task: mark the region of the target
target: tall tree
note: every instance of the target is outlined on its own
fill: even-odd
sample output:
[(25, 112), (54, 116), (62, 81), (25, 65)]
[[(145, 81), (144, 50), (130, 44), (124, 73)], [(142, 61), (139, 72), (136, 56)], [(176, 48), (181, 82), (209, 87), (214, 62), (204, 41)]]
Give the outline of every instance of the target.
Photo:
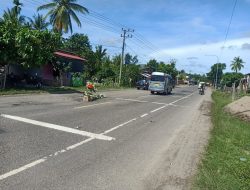
[(96, 61), (99, 63), (97, 64), (101, 64), (103, 59), (107, 54), (107, 49), (103, 49), (103, 46), (101, 45), (99, 45), (94, 48), (96, 48), (95, 53)]
[(60, 33), (65, 32), (63, 33), (68, 33), (69, 29), (70, 30), (72, 34), (73, 31), (72, 26), (72, 19), (76, 22), (79, 27), (81, 27), (81, 23), (76, 13), (77, 12), (84, 14), (88, 13), (88, 9), (76, 3), (77, 0), (53, 0), (53, 2), (38, 7), (38, 10), (49, 10), (46, 16), (44, 17), (46, 17), (50, 16), (50, 21), (54, 28), (54, 29)]
[(33, 19), (29, 18), (28, 18), (31, 26), (33, 29), (40, 30), (44, 30), (48, 28), (46, 27), (48, 27), (50, 23), (48, 22), (46, 22), (46, 18), (42, 15), (40, 14), (36, 14), (38, 15), (33, 15)]
[(151, 73), (157, 71), (158, 69), (159, 63), (156, 61), (158, 60), (153, 59), (149, 60), (149, 61), (146, 66), (147, 72)]
[(125, 55), (125, 64), (137, 64), (138, 62), (138, 57), (137, 56), (133, 56), (128, 53)]
[(21, 4), (19, 0), (13, 0), (13, 5), (14, 3), (13, 11), (17, 14), (15, 15), (19, 15), (21, 11), (21, 7), (23, 6), (22, 2)]
[(101, 68), (102, 67), (104, 62), (103, 61), (103, 60), (107, 54), (107, 49), (104, 48), (103, 50), (103, 46), (99, 45), (94, 48), (96, 49), (94, 53), (95, 62), (96, 66), (95, 67), (97, 71), (98, 72)]
[(242, 67), (243, 69), (244, 65), (242, 64), (244, 64), (243, 60), (238, 56), (239, 57), (235, 57), (232, 62), (231, 65), (231, 70), (235, 71), (236, 73), (241, 70)]
[(67, 51), (69, 51), (85, 57), (92, 51), (92, 46), (91, 48), (90, 42), (88, 36), (83, 34), (75, 33), (67, 39), (64, 40), (64, 45), (63, 49)]
[(5, 23), (7, 22), (11, 24), (13, 28), (14, 27), (17, 27), (21, 25), (25, 22), (25, 17), (21, 15), (17, 14), (14, 8), (10, 9), (5, 10), (3, 16), (0, 20), (1, 23)]
[[(207, 74), (208, 79), (213, 83), (213, 86), (216, 82), (214, 81), (216, 81), (216, 77), (217, 75), (217, 83), (220, 83), (220, 81), (222, 78), (223, 74), (223, 70), (227, 69), (226, 68), (226, 64), (224, 63), (217, 63), (213, 65), (212, 64), (210, 72), (208, 73)], [(218, 72), (217, 70), (218, 67)]]

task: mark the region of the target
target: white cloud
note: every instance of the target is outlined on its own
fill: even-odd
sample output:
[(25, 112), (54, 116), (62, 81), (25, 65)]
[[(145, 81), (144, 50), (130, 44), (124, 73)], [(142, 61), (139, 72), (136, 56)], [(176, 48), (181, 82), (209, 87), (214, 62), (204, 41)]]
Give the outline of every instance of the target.
[[(183, 68), (188, 71), (203, 73), (209, 72), (209, 68), (210, 68), (212, 64), (216, 63), (217, 59), (216, 55), (219, 57), (219, 61), (227, 64), (227, 71), (230, 71), (230, 64), (234, 57), (239, 56), (244, 60), (246, 66), (242, 70), (243, 73), (250, 72), (250, 65), (248, 64), (250, 61), (250, 51), (241, 48), (246, 46), (246, 44), (250, 45), (250, 38), (241, 38), (237, 39), (232, 39), (227, 41), (225, 45), (223, 41), (215, 43), (200, 44), (196, 44), (187, 46), (183, 46), (175, 48), (171, 48), (163, 49), (155, 53), (150, 55), (156, 59), (168, 61), (170, 56), (178, 60), (177, 65), (180, 69)], [(195, 57), (195, 60), (189, 58)], [(213, 56), (205, 56), (207, 55), (215, 55)], [(223, 46), (227, 47), (222, 49)]]

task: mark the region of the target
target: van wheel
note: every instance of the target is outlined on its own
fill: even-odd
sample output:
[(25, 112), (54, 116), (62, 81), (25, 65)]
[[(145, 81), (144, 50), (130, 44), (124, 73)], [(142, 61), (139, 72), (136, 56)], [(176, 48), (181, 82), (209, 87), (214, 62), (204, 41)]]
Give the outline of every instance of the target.
[(151, 91), (151, 94), (154, 94), (154, 91)]

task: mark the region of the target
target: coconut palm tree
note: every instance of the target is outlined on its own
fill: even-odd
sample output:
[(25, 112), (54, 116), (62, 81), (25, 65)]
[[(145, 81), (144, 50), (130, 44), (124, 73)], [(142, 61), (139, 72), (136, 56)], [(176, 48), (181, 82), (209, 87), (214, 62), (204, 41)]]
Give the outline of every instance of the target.
[(0, 19), (0, 21), (1, 23), (6, 22), (12, 23), (14, 25), (19, 25), (24, 24), (25, 20), (25, 16), (20, 15), (21, 11), (21, 7), (24, 5), (18, 1), (20, 0), (13, 0), (14, 7), (12, 9), (8, 9), (4, 11), (3, 18)]
[(103, 49), (103, 46), (101, 45), (99, 45), (94, 48), (96, 48), (95, 55), (99, 62), (100, 60), (100, 63), (102, 59), (106, 56), (107, 52), (106, 53), (107, 49)]
[(44, 16), (40, 14), (36, 15), (34, 15), (33, 18), (34, 19), (28, 18), (30, 23), (28, 23), (32, 26), (31, 27), (37, 30), (43, 30), (47, 29), (47, 27), (51, 24), (48, 22), (46, 22), (46, 20)]
[(54, 29), (60, 33), (65, 32), (66, 34), (70, 28), (71, 34), (73, 30), (72, 28), (72, 24), (71, 20), (73, 19), (77, 24), (80, 28), (81, 27), (81, 23), (79, 19), (76, 14), (76, 12), (79, 12), (83, 14), (88, 13), (88, 9), (76, 3), (77, 0), (53, 0), (53, 2), (38, 7), (38, 11), (40, 10), (44, 10), (48, 9), (48, 12), (45, 18), (50, 17), (50, 23), (53, 25)]
[(239, 57), (235, 57), (233, 61), (232, 60), (231, 69), (237, 73), (237, 72), (241, 70), (241, 68), (245, 67), (244, 66), (243, 63), (244, 63), (242, 59), (238, 56)]
[(13, 24), (13, 27), (15, 24), (15, 26), (23, 24), (25, 21), (25, 17), (23, 16), (19, 16), (19, 14), (17, 14), (14, 8), (12, 9), (8, 9), (4, 11), (3, 18), (2, 17), (1, 22), (9, 22)]
[(13, 7), (13, 11), (18, 15), (19, 15), (21, 11), (21, 7), (24, 5), (18, 1), (20, 0), (13, 0), (13, 4), (16, 6)]

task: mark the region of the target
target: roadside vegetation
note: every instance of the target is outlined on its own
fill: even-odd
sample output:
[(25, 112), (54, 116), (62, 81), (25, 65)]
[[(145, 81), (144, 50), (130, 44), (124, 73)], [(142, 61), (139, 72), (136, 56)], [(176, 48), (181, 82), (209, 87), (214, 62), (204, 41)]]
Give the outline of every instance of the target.
[[(93, 44), (85, 33), (74, 33), (73, 23), (75, 22), (79, 28), (85, 24), (81, 19), (82, 14), (89, 14), (88, 8), (82, 6), (80, 1), (65, 1), (61, 0), (57, 1), (49, 1), (47, 4), (37, 7), (38, 13), (34, 15), (30, 18), (23, 14), (23, 7), (27, 6), (24, 0), (14, 0), (12, 8), (6, 9), (0, 17), (0, 71), (0, 84), (4, 84), (1, 88), (9, 87), (14, 88), (14, 85), (8, 85), (8, 75), (7, 71), (10, 65), (14, 64), (26, 68), (40, 68), (45, 64), (53, 62), (52, 66), (54, 70), (60, 70), (59, 80), (62, 75), (69, 72), (73, 75), (77, 75), (81, 78), (83, 86), (87, 81), (102, 83), (102, 87), (109, 88), (119, 88), (116, 86), (129, 87), (133, 87), (137, 80), (141, 79), (141, 73), (150, 73), (155, 71), (164, 72), (170, 74), (173, 78), (177, 77), (182, 80), (186, 80), (186, 76), (191, 76), (191, 74), (187, 74), (184, 70), (178, 71), (176, 67), (176, 59), (171, 59), (164, 62), (155, 59), (151, 59), (146, 61), (139, 60), (138, 55), (131, 54), (128, 49), (124, 56), (124, 61), (125, 65), (122, 68), (121, 84), (118, 84), (119, 78), (121, 58), (121, 49), (117, 48), (117, 54), (110, 54), (106, 48), (100, 44)], [(73, 53), (82, 57), (87, 60), (84, 64), (84, 70), (79, 73), (71, 73), (70, 63), (55, 61), (54, 51), (61, 50)], [(194, 80), (205, 79), (205, 75), (193, 74)], [(7, 89), (7, 93), (11, 91), (19, 93), (19, 88)], [(44, 10), (46, 15), (42, 15), (38, 10)], [(26, 90), (23, 88), (20, 93)], [(40, 90), (34, 89), (35, 92)]]
[(193, 189), (208, 189), (219, 190), (223, 189), (230, 190), (250, 190), (250, 123), (241, 120), (233, 116), (228, 113), (224, 112), (224, 107), (231, 102), (231, 96), (227, 94), (220, 92), (213, 92), (212, 97), (214, 102), (212, 108), (212, 122), (214, 127), (211, 132), (211, 138), (210, 140), (195, 180)]

